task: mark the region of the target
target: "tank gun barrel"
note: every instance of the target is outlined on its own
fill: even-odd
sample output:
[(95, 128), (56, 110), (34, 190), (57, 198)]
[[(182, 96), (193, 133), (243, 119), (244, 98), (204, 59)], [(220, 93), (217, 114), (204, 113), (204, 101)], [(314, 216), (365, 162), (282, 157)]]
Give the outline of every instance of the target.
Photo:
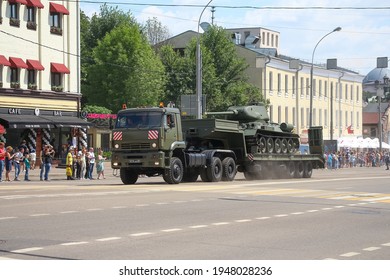
[(209, 115), (238, 115), (238, 111), (236, 110), (232, 110), (230, 111), (214, 112), (207, 112), (204, 114)]

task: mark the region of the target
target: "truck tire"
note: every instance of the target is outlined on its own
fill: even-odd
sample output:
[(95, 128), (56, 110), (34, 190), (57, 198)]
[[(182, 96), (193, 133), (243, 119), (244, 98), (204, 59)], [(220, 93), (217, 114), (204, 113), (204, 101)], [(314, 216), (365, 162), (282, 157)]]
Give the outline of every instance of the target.
[(309, 161), (305, 163), (304, 171), (303, 176), (303, 178), (311, 178), (312, 174), (312, 170), (313, 170), (311, 161)]
[(214, 157), (211, 159), (211, 163), (207, 168), (207, 177), (209, 178), (210, 182), (217, 182), (221, 181), (222, 177), (222, 163), (219, 157)]
[(204, 182), (211, 182), (211, 181), (208, 176), (207, 169), (205, 168), (201, 168), (200, 173), (201, 180)]
[(188, 169), (184, 172), (182, 182), (196, 182), (198, 178), (199, 174), (198, 170)]
[(244, 174), (245, 179), (249, 181), (254, 180), (256, 180), (256, 174), (252, 172), (245, 171)]
[(236, 168), (236, 164), (233, 158), (229, 157), (226, 157), (222, 162), (222, 172), (223, 170), (222, 176), (222, 180), (225, 181), (233, 181), (235, 177), (237, 171)]
[(122, 182), (127, 185), (131, 184), (135, 184), (138, 178), (138, 174), (133, 171), (130, 169), (125, 168), (121, 168), (120, 171), (120, 177)]
[(163, 177), (164, 181), (169, 184), (178, 184), (182, 181), (183, 175), (183, 167), (182, 162), (179, 158), (175, 157), (174, 156), (171, 160), (169, 168), (164, 170)]
[(301, 161), (299, 161), (295, 163), (295, 173), (294, 177), (297, 178), (302, 178), (304, 173), (304, 163)]

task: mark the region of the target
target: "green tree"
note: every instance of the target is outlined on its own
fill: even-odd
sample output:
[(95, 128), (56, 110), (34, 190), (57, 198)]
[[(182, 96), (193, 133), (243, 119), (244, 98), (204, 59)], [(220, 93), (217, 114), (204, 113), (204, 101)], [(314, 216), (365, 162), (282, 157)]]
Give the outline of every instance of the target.
[(112, 112), (113, 111), (107, 108), (102, 106), (92, 105), (87, 105), (85, 106), (84, 106), (82, 111), (88, 112), (88, 113), (105, 114), (111, 114)]
[(89, 100), (93, 100), (93, 104), (106, 107), (115, 112), (121, 109), (123, 103), (130, 107), (134, 107), (144, 105), (156, 105), (160, 99), (165, 82), (164, 70), (160, 60), (159, 60), (146, 40), (141, 34), (138, 25), (132, 24), (124, 24), (115, 28), (104, 37), (93, 50), (93, 56), (96, 62), (88, 68), (89, 84), (85, 88), (85, 93)]

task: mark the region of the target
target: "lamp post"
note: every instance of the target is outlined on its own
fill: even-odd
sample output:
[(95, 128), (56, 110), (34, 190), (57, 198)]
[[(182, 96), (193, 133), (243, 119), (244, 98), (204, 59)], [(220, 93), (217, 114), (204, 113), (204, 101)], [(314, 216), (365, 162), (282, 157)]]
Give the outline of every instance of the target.
[(313, 75), (314, 57), (315, 51), (320, 42), (326, 37), (331, 34), (339, 31), (343, 28), (339, 27), (337, 27), (332, 31), (323, 36), (317, 43), (312, 53), (311, 65), (310, 74), (310, 98), (309, 121), (309, 127), (312, 127), (312, 120), (313, 102)]
[(204, 11), (209, 5), (212, 1), (213, 0), (210, 0), (206, 6), (203, 9), (199, 17), (197, 28), (197, 36), (196, 57), (196, 84), (197, 104), (197, 119), (201, 119), (202, 117), (202, 68), (201, 64), (202, 64), (201, 52), (200, 45), (200, 38), (199, 31), (200, 21)]
[[(382, 127), (382, 123), (381, 102), (382, 96), (384, 96), (386, 92), (386, 88), (389, 82), (389, 78), (385, 73), (385, 76), (383, 78), (383, 86), (382, 88), (378, 87), (377, 89), (378, 105), (378, 120), (379, 140), (379, 152), (382, 153), (382, 140), (383, 136)], [(379, 81), (375, 81), (375, 85), (379, 85)]]

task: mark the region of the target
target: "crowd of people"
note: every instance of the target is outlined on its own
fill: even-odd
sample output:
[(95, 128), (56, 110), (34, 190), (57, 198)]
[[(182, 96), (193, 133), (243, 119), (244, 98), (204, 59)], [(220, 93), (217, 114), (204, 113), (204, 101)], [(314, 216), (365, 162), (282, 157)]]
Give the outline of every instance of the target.
[(341, 168), (364, 167), (380, 167), (385, 165), (387, 170), (389, 170), (390, 160), (390, 156), (388, 152), (381, 152), (378, 150), (361, 151), (359, 152), (355, 150), (349, 149), (344, 149), (337, 152), (329, 152), (324, 155), (326, 164), (325, 167), (330, 170), (333, 170)]
[[(5, 181), (19, 181), (23, 179), (26, 181), (30, 181), (29, 175), (31, 170), (35, 170), (37, 167), (37, 162), (39, 162), (39, 169), (40, 167), (39, 177), (41, 181), (49, 181), (50, 171), (51, 170), (55, 153), (53, 146), (49, 145), (44, 145), (42, 150), (37, 159), (37, 154), (35, 150), (27, 147), (25, 139), (23, 140), (18, 147), (6, 146), (4, 142), (0, 142), (0, 182)], [(88, 179), (93, 180), (94, 169), (96, 169), (97, 179), (105, 179), (104, 168), (104, 162), (106, 159), (103, 155), (103, 151), (99, 148), (96, 157), (95, 155), (94, 148), (90, 147), (89, 149), (83, 148), (81, 150), (77, 151), (75, 147), (69, 145), (66, 160), (66, 164), (65, 175), (68, 180), (79, 180)], [(24, 174), (24, 178), (21, 178), (21, 174)]]

